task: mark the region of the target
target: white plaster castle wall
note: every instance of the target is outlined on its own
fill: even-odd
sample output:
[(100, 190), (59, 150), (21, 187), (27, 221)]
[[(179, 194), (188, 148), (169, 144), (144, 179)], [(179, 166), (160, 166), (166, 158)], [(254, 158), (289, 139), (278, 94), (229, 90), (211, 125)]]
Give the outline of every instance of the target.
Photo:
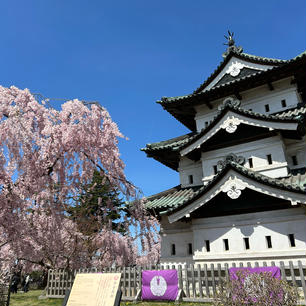
[[(305, 142), (306, 144), (306, 139), (304, 136), (302, 140), (286, 140), (285, 145), (286, 143), (286, 158), (290, 169), (296, 169), (304, 167), (306, 167), (306, 149)], [(293, 165), (293, 161), (292, 157), (296, 155), (297, 165)]]
[(199, 132), (208, 125), (209, 122), (217, 115), (218, 109), (219, 106), (223, 104), (222, 103), (225, 99), (226, 98), (222, 98), (212, 102), (211, 104), (213, 105), (213, 109), (210, 109), (205, 105), (196, 106), (195, 108), (196, 112), (195, 118), (197, 130)]
[[(161, 241), (162, 239), (161, 248), (161, 262), (165, 261), (171, 263), (171, 264), (175, 262), (181, 264), (188, 263), (192, 263), (192, 255), (188, 255), (188, 244), (191, 243), (194, 245), (193, 240), (193, 233), (189, 223), (179, 221), (173, 224), (169, 224), (166, 216), (163, 216), (161, 222)], [(172, 244), (175, 244), (176, 255), (171, 255), (172, 248)]]
[[(222, 217), (212, 218), (208, 220), (196, 220), (197, 224), (194, 225), (195, 254), (194, 259), (206, 262), (218, 257), (218, 261), (231, 261), (235, 260), (244, 261), (265, 260), (265, 258), (274, 258), (271, 260), (286, 260), (288, 257), (292, 259), (296, 258), (301, 259), (305, 262), (306, 248), (305, 234), (306, 230), (306, 219), (303, 209), (291, 209), (293, 210), (277, 211)], [(211, 250), (208, 254), (203, 247), (203, 239), (212, 241), (211, 246)], [(296, 247), (290, 247), (288, 234), (294, 234)], [(245, 237), (249, 237), (250, 246), (250, 250), (245, 250), (243, 239)], [(272, 248), (268, 248), (265, 240), (265, 236), (271, 236), (272, 244)], [(223, 239), (229, 239), (229, 251), (224, 251), (223, 243)], [(218, 223), (218, 228), (215, 227)]]
[[(297, 92), (295, 85), (291, 84), (291, 78), (287, 78), (277, 82), (273, 83), (274, 90), (269, 90), (268, 85), (262, 86), (249, 90), (240, 93), (242, 97), (241, 104), (242, 108), (263, 114), (272, 114), (278, 112), (284, 111), (291, 108), (295, 107), (302, 100)], [(197, 129), (198, 132), (205, 127), (208, 122), (211, 121), (218, 111), (218, 106), (222, 104), (226, 97), (211, 102), (213, 109), (209, 109), (206, 105), (196, 106), (196, 113), (195, 117)], [(286, 100), (286, 106), (283, 108), (281, 100)], [(265, 109), (265, 105), (269, 104), (269, 109), (268, 113)]]
[[(252, 158), (253, 164), (252, 170), (274, 178), (288, 175), (287, 166), (283, 142), (280, 136), (272, 137), (235, 146), (225, 148), (208, 152), (202, 152), (201, 161), (202, 159), (203, 179), (204, 183), (212, 179), (214, 172), (213, 166), (216, 165), (219, 160), (223, 160), (230, 152), (235, 154), (238, 156), (243, 156), (246, 160), (245, 168), (249, 168), (248, 158)], [(267, 154), (271, 154), (273, 163), (269, 166), (267, 159)]]
[[(223, 160), (230, 151), (238, 156), (243, 156), (246, 160), (245, 167), (253, 170), (273, 178), (283, 177), (288, 175), (288, 169), (298, 169), (306, 166), (306, 156), (305, 137), (301, 140), (286, 140), (285, 144), (280, 136), (273, 137), (248, 143), (209, 152), (202, 153), (201, 162), (194, 162), (185, 157), (182, 158), (178, 169), (180, 177), (180, 183), (182, 187), (197, 186), (207, 182), (214, 176), (214, 167), (219, 160)], [(267, 154), (271, 154), (273, 163), (269, 166), (267, 159)], [(298, 164), (293, 166), (292, 156), (296, 156)], [(253, 168), (250, 168), (248, 158), (252, 158), (253, 164)], [(193, 175), (193, 184), (189, 184), (189, 176)]]
[[(193, 161), (185, 157), (182, 157), (179, 163), (179, 167), (178, 169), (180, 177), (180, 183), (182, 187), (193, 186), (197, 186), (202, 184), (203, 173), (202, 170), (202, 165), (201, 161), (197, 162), (193, 162)], [(189, 178), (190, 175), (194, 176), (193, 177), (193, 183), (191, 184), (190, 185)]]
[[(190, 260), (190, 256), (187, 256), (187, 243), (193, 243), (194, 252), (193, 259), (195, 263), (222, 263), (242, 262), (245, 263), (258, 261), (261, 265), (264, 260), (268, 262), (275, 261), (284, 261), (286, 264), (290, 259), (296, 263), (299, 259), (306, 265), (306, 237), (305, 239), (306, 225), (305, 208), (298, 207), (290, 209), (219, 217), (192, 220), (192, 232), (181, 232), (177, 225), (176, 234), (173, 228), (168, 235), (166, 228), (164, 231), (166, 235), (162, 237), (162, 250), (161, 254), (162, 262), (172, 264), (176, 262), (183, 262), (183, 258)], [(175, 255), (171, 255), (171, 243), (176, 244), (177, 250), (181, 250)], [(250, 250), (245, 250), (243, 238), (249, 237)], [(295, 239), (295, 247), (291, 247), (288, 236), (289, 234), (293, 234)], [(272, 248), (267, 247), (265, 236), (271, 236), (272, 244)], [(223, 239), (228, 239), (229, 243), (229, 250), (225, 252), (224, 247)], [(210, 240), (210, 252), (207, 252), (205, 248), (205, 240)]]
[[(241, 107), (263, 114), (271, 114), (295, 107), (300, 101), (299, 95), (297, 93), (295, 85), (289, 85), (289, 80), (283, 80), (283, 81), (272, 83), (275, 89), (271, 91), (267, 91), (267, 89), (261, 87), (260, 90), (253, 89), (252, 91), (248, 91), (243, 97)], [(286, 106), (282, 107), (282, 100), (285, 100)], [(269, 111), (266, 112), (265, 105), (269, 105)]]

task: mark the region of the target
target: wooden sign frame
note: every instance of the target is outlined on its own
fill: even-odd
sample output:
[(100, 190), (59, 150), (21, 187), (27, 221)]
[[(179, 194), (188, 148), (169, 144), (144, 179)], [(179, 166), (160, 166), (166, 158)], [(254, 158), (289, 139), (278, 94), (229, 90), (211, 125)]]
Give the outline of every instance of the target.
[(119, 306), (120, 304), (122, 294), (120, 288), (120, 283), (121, 273), (81, 273), (76, 275), (71, 291), (66, 293), (65, 299), (63, 305), (66, 306)]

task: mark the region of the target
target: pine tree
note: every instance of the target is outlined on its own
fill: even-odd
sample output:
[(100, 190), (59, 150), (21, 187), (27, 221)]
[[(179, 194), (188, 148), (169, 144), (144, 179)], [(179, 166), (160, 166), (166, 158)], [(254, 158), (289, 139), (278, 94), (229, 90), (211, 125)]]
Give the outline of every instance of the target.
[(101, 175), (99, 171), (95, 170), (93, 175), (92, 180), (89, 184), (82, 186), (79, 198), (77, 200), (75, 205), (67, 209), (67, 212), (76, 223), (81, 232), (86, 235), (90, 235), (99, 232), (104, 225), (109, 225), (111, 229), (124, 235), (126, 231), (121, 221), (126, 212), (124, 202), (121, 198), (118, 189), (111, 185), (108, 179)]

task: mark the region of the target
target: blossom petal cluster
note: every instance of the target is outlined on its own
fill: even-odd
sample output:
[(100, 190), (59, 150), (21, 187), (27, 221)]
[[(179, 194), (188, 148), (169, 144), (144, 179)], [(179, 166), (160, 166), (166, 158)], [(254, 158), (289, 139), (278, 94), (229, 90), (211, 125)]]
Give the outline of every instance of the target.
[[(116, 188), (124, 195), (135, 195), (135, 188), (126, 178), (124, 172), (124, 164), (120, 157), (118, 146), (118, 138), (124, 138), (105, 108), (95, 104), (88, 106), (78, 99), (65, 102), (59, 111), (37, 101), (28, 89), (21, 90), (13, 86), (9, 88), (0, 86), (0, 254), (0, 266), (22, 260), (26, 266), (37, 265), (47, 268), (76, 268), (94, 265), (108, 265), (115, 260), (117, 264), (126, 265), (135, 263), (138, 253), (134, 238), (130, 235), (123, 236), (106, 226), (93, 235), (87, 236), (78, 230), (77, 224), (71, 219), (67, 217), (66, 210), (77, 199), (81, 186), (88, 184), (97, 170)], [(123, 220), (127, 229), (133, 224), (140, 228), (149, 249), (155, 238), (149, 231), (155, 221), (147, 215), (141, 201), (134, 201), (135, 205), (130, 207), (129, 218)]]

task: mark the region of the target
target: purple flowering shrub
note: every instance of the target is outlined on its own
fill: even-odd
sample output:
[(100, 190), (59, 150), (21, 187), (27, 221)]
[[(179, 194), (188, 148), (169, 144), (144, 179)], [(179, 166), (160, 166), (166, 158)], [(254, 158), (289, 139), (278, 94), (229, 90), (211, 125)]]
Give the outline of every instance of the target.
[(250, 273), (247, 271), (240, 271), (236, 273), (238, 279), (222, 279), (220, 282), (217, 295), (213, 303), (214, 306), (282, 306), (296, 306), (298, 299), (298, 288), (290, 285), (288, 282), (272, 277), (271, 273)]

